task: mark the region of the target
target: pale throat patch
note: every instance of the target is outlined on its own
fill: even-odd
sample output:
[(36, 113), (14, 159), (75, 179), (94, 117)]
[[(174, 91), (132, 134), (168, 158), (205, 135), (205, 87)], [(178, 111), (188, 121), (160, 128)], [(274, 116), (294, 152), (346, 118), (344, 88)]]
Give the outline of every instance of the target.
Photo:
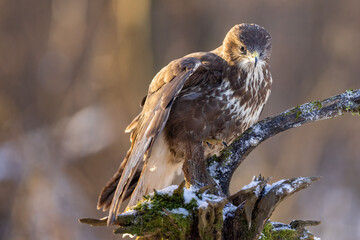
[(246, 91), (250, 91), (251, 88), (258, 90), (260, 86), (262, 81), (264, 81), (264, 77), (263, 69), (265, 66), (266, 62), (261, 60), (258, 61), (256, 67), (254, 60), (249, 58), (244, 58), (238, 65), (238, 67), (246, 72), (248, 72), (245, 82)]
[[(257, 63), (256, 67), (255, 68), (255, 63), (253, 59), (247, 58), (246, 58), (239, 62), (238, 67), (246, 72), (248, 72), (252, 75), (254, 75), (254, 78), (261, 79), (263, 79), (263, 68), (266, 63), (265, 61), (259, 60)], [(252, 73), (254, 74), (251, 74)]]

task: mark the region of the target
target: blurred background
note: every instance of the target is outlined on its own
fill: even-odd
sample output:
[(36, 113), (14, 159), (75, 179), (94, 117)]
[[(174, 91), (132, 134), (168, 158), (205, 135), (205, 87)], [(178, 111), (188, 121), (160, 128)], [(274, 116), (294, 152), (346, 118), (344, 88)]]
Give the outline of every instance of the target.
[[(261, 117), (271, 116), (296, 105), (337, 94), (351, 88), (360, 88), (360, 0), (320, 0), (314, 1), (286, 0), (219, 1), (213, 0), (154, 1), (144, 0), (131, 1), (121, 0), (98, 1), (94, 0), (0, 0), (0, 239), (20, 240), (65, 239), (120, 239), (110, 229), (89, 227), (78, 223), (79, 217), (103, 217), (106, 213), (95, 210), (99, 192), (118, 167), (129, 146), (128, 135), (124, 133), (125, 127), (140, 110), (139, 104), (153, 76), (170, 61), (192, 52), (212, 50), (220, 45), (227, 31), (235, 24), (246, 22), (257, 23), (265, 27), (273, 36), (272, 73), (274, 81), (271, 96)], [(349, 114), (335, 119), (310, 124), (281, 134), (270, 139), (252, 152), (233, 177), (231, 188), (233, 192), (250, 182), (252, 177), (261, 173), (275, 181), (285, 178), (321, 175), (322, 180), (283, 202), (270, 219), (287, 223), (294, 219), (307, 219), (322, 220), (322, 225), (309, 229), (323, 239), (360, 239), (360, 187), (359, 182), (360, 160), (360, 119)]]

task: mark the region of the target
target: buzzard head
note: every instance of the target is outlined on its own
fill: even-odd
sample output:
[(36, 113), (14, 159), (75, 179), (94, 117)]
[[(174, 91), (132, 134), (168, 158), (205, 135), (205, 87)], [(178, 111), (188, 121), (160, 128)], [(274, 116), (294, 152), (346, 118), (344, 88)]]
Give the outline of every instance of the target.
[(257, 67), (261, 68), (264, 64), (269, 63), (271, 52), (271, 37), (269, 33), (262, 27), (258, 25), (254, 24), (240, 24), (234, 26), (227, 34), (224, 40), (223, 45), (223, 58), (231, 65), (237, 66), (246, 71), (252, 70)]

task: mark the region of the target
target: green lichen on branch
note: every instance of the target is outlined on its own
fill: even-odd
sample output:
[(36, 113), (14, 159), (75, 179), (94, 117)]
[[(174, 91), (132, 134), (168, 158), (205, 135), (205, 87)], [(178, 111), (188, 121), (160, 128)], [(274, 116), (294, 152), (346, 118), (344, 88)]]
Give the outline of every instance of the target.
[[(349, 100), (345, 105), (345, 111), (351, 113), (354, 117), (355, 115), (359, 116), (360, 114), (360, 109), (359, 104), (354, 102), (355, 101)], [(355, 95), (355, 98), (357, 93), (356, 91), (352, 89), (348, 89), (345, 93), (345, 96), (349, 99), (350, 99), (354, 98)]]
[[(216, 162), (221, 162), (224, 166), (229, 161), (228, 157), (232, 154), (231, 151), (232, 147), (230, 145), (229, 147), (225, 147), (223, 150), (222, 149), (218, 155), (213, 155), (211, 159)], [(207, 161), (207, 162), (208, 167), (211, 163), (211, 161)], [(219, 157), (220, 156), (222, 157)]]
[(296, 235), (296, 234), (295, 230), (286, 228), (280, 229), (276, 229), (271, 222), (267, 222), (269, 223), (266, 223), (262, 232), (262, 235), (260, 236), (260, 240), (279, 240), (277, 239), (286, 240), (294, 240)]
[(314, 105), (311, 107), (311, 110), (320, 110), (323, 106), (321, 102), (317, 100), (318, 101), (314, 101), (310, 104)]
[(295, 119), (296, 120), (304, 113), (310, 113), (316, 110), (320, 110), (323, 106), (321, 102), (317, 100), (312, 102), (299, 106), (301, 105), (298, 105), (292, 109), (289, 110), (285, 112), (284, 116), (295, 114), (296, 114)]
[(294, 119), (298, 119), (302, 113), (301, 108), (300, 110), (300, 105), (297, 105), (297, 106), (285, 112), (284, 115), (285, 116), (291, 115), (296, 113), (296, 118)]
[(142, 200), (135, 206), (131, 208), (130, 212), (126, 212), (117, 217), (122, 218), (124, 214), (132, 214), (136, 215), (130, 226), (121, 226), (113, 232), (118, 233), (125, 233), (138, 236), (141, 239), (190, 239), (196, 228), (195, 234), (203, 235), (205, 240), (209, 238), (205, 236), (212, 236), (217, 233), (221, 232), (223, 219), (222, 218), (222, 210), (228, 199), (206, 193), (206, 187), (198, 189), (194, 188), (186, 189), (184, 183), (175, 189), (172, 186), (161, 191), (156, 191), (152, 194), (144, 196)]
[[(193, 222), (193, 217), (194, 213), (197, 209), (197, 204), (195, 199), (192, 199), (189, 203), (185, 203), (183, 191), (176, 191), (169, 193), (154, 192), (154, 194), (144, 196), (141, 202), (131, 209), (138, 213), (138, 216), (133, 223), (133, 227), (130, 229), (126, 229), (129, 234), (140, 236), (148, 236), (150, 235), (154, 238), (175, 239), (187, 239), (186, 233), (188, 234)], [(114, 233), (121, 231), (122, 227), (114, 232)]]
[(320, 238), (317, 238), (304, 227), (309, 226), (315, 226), (321, 223), (318, 221), (312, 221), (310, 220), (306, 221), (298, 220), (294, 220), (290, 224), (286, 224), (275, 222), (267, 222), (265, 225), (261, 235), (259, 239), (262, 240), (277, 240), (281, 239), (282, 240), (315, 240)]

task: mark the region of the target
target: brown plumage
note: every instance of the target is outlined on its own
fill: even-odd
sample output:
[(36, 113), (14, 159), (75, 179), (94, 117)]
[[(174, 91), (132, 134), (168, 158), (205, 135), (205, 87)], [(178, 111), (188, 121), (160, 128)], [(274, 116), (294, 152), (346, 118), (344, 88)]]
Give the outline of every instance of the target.
[(265, 29), (255, 24), (241, 24), (233, 27), (226, 36), (221, 46), (210, 52), (204, 52), (194, 53), (173, 61), (161, 70), (154, 78), (149, 87), (148, 95), (142, 100), (143, 110), (129, 125), (125, 132), (131, 132), (131, 147), (128, 152), (118, 171), (104, 188), (99, 198), (98, 207), (107, 210), (110, 206), (109, 217), (109, 224), (113, 222), (124, 199), (131, 197), (128, 206), (134, 205), (143, 195), (170, 185), (182, 168), (185, 158), (191, 155), (191, 146), (195, 146), (202, 159), (218, 153), (224, 147), (224, 143), (229, 144), (247, 128), (256, 122), (269, 95), (272, 81), (270, 71), (269, 63), (271, 51), (271, 37)]

